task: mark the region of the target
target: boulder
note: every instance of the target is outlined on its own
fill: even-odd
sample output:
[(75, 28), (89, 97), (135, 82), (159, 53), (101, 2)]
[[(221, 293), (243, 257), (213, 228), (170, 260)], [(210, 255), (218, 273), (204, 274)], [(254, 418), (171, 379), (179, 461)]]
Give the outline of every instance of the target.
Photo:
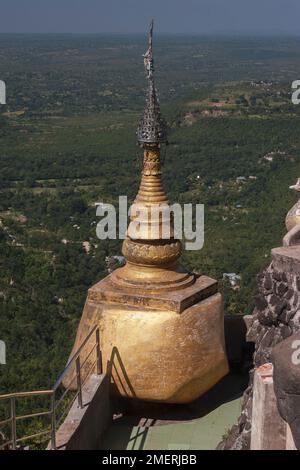
[(290, 426), (297, 449), (300, 449), (300, 331), (279, 344), (273, 349), (271, 359), (274, 366), (274, 386), (278, 404), (278, 408), (281, 416)]

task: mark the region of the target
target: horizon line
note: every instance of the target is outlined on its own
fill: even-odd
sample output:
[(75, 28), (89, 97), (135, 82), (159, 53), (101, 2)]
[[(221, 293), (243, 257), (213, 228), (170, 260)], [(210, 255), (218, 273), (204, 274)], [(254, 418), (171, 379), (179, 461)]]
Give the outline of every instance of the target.
[[(295, 32), (291, 33), (280, 31), (267, 32), (259, 31), (235, 31), (229, 32), (230, 31), (202, 32), (172, 32), (163, 31), (159, 32), (156, 32), (156, 36), (164, 35), (177, 36), (202, 36), (209, 37), (213, 36), (230, 37), (234, 36), (243, 37), (275, 37), (273, 36), (282, 37), (300, 37), (300, 32)], [(0, 30), (0, 35), (73, 35), (81, 35), (92, 36), (99, 35), (134, 36), (141, 35), (145, 36), (146, 33), (144, 31), (138, 32), (126, 32), (114, 31), (92, 32), (71, 32), (73, 31), (65, 32), (43, 32), (31, 31), (33, 32), (25, 31), (11, 31), (1, 32)]]

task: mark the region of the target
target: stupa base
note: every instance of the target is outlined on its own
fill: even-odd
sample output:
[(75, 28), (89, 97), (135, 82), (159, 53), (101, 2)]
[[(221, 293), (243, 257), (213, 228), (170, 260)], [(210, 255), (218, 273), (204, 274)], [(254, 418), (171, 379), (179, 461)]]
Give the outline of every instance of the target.
[(195, 281), (195, 275), (188, 273), (186, 270), (176, 263), (169, 266), (156, 266), (155, 268), (147, 266), (141, 266), (128, 262), (127, 262), (125, 266), (116, 270), (111, 274), (110, 279), (116, 286), (116, 287), (126, 291), (134, 292), (140, 294), (140, 292), (154, 293), (181, 290), (192, 285)]

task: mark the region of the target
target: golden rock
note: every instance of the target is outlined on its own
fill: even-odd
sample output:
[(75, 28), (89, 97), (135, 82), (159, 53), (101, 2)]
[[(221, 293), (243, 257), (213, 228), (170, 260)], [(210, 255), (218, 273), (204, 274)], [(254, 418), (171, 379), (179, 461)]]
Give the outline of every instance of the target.
[(90, 289), (80, 325), (74, 351), (95, 325), (100, 325), (100, 336), (104, 370), (110, 374), (114, 391), (125, 397), (136, 398), (143, 400), (173, 403), (185, 403), (192, 402), (211, 388), (229, 371), (225, 353), (223, 323), (223, 305), (221, 296), (217, 291), (217, 282), (205, 276), (199, 277), (192, 286), (173, 292), (166, 292), (158, 294), (125, 292), (115, 286), (111, 281), (110, 275)]

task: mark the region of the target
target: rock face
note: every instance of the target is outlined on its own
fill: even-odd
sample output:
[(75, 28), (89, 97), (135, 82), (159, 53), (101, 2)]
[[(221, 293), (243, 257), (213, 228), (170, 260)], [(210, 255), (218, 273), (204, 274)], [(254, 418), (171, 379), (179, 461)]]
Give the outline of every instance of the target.
[(245, 450), (250, 448), (252, 405), (252, 391), (254, 369), (271, 361), (272, 351), (274, 347), (300, 330), (300, 246), (276, 248), (272, 252), (272, 262), (268, 268), (258, 275), (258, 294), (255, 300), (256, 306), (248, 326), (247, 340), (255, 342), (254, 367), (250, 374), (249, 386), (244, 394), (242, 405), (242, 412), (237, 424), (232, 429), (228, 438), (219, 444), (218, 449), (227, 450)]
[(281, 342), (281, 343), (274, 348), (272, 355), (272, 361), (274, 365), (274, 386), (278, 404), (278, 408), (281, 416), (290, 426), (297, 450), (300, 450), (300, 332)]

